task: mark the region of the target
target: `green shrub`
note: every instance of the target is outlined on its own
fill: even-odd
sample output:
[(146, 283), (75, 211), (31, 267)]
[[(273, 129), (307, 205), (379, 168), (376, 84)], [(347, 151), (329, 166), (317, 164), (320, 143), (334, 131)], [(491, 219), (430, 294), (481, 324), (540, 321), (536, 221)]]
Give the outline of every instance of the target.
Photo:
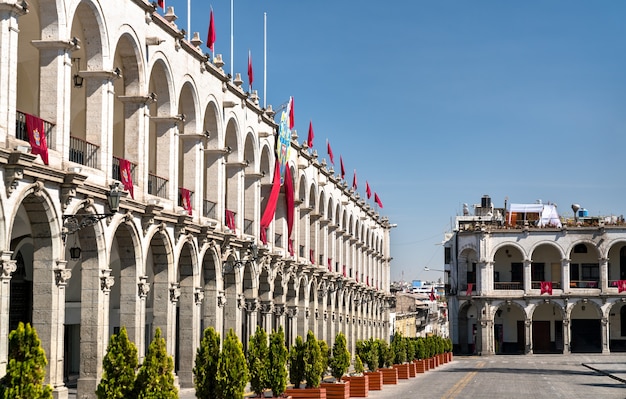
[(285, 392), (287, 383), (287, 366), (288, 352), (285, 343), (285, 336), (281, 325), (278, 331), (273, 332), (270, 336), (270, 340), (267, 367), (268, 388), (271, 389), (274, 397), (280, 397)]
[(304, 378), (306, 381), (306, 388), (316, 388), (320, 386), (323, 368), (322, 356), (318, 342), (312, 331), (309, 330), (304, 347), (304, 354), (303, 358), (304, 362)]
[(150, 344), (146, 356), (137, 376), (132, 397), (138, 399), (178, 399), (178, 391), (174, 384), (174, 374), (173, 376), (174, 365), (172, 357), (167, 354), (165, 339), (161, 337), (161, 330), (157, 327), (154, 338)]
[(220, 350), (220, 337), (213, 327), (209, 327), (204, 330), (202, 339), (196, 353), (195, 364), (193, 371), (194, 377), (194, 382), (197, 398), (213, 398), (217, 396), (217, 372)]
[(345, 335), (340, 331), (335, 338), (335, 343), (333, 344), (332, 355), (329, 362), (332, 376), (338, 381), (340, 381), (342, 376), (346, 373), (350, 365), (351, 355), (347, 348), (347, 343)]
[(415, 358), (415, 340), (407, 338), (405, 338), (406, 346), (406, 353), (407, 361), (412, 362)]
[(364, 368), (363, 363), (360, 358), (359, 355), (355, 355), (354, 369), (356, 373), (361, 374), (365, 373), (364, 372)]
[(249, 376), (245, 356), (243, 352), (242, 344), (232, 328), (231, 328), (225, 338), (219, 358), (217, 374), (217, 383), (218, 393), (222, 398), (235, 399), (242, 399), (244, 395), (246, 386), (249, 380)]
[(8, 363), (5, 376), (0, 381), (0, 397), (4, 399), (52, 399), (52, 386), (43, 384), (45, 377), (45, 368), (47, 364), (47, 360), (40, 341), (34, 328), (29, 324), (24, 325), (21, 321), (15, 330), (11, 331), (8, 338), (9, 342)]
[(304, 357), (304, 342), (301, 336), (297, 336), (295, 344), (291, 348), (289, 352), (289, 379), (292, 385), (293, 384), (295, 388), (299, 388), (301, 383), (304, 379), (304, 364), (305, 366)]
[(322, 355), (321, 362), (322, 360), (322, 368), (323, 370), (322, 375), (324, 375), (328, 370), (330, 359), (332, 355), (330, 348), (329, 348), (327, 343), (323, 340), (318, 340), (318, 343), (320, 347), (320, 351)]
[(111, 336), (106, 354), (103, 360), (103, 372), (101, 380), (97, 387), (96, 394), (99, 399), (126, 399), (131, 395), (135, 384), (136, 372), (138, 367), (137, 348), (129, 339), (125, 327), (122, 327), (119, 333)]
[(391, 344), (391, 349), (393, 356), (392, 364), (401, 364), (406, 362), (406, 351), (405, 342), (402, 336), (399, 332), (395, 332)]
[(267, 378), (267, 365), (269, 350), (267, 340), (267, 335), (264, 329), (259, 326), (257, 326), (256, 332), (250, 337), (248, 353), (247, 354), (247, 365), (250, 376), (250, 385), (253, 392), (260, 396), (264, 393), (264, 389), (268, 387)]

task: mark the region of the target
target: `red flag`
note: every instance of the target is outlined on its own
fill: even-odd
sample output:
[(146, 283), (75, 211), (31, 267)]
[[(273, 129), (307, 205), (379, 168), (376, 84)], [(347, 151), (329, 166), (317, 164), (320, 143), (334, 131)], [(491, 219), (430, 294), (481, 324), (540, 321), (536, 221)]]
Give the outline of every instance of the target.
[[(208, 30), (207, 41), (207, 47), (212, 51), (214, 51), (214, 44), (216, 39), (216, 35), (214, 23), (214, 19), (212, 7), (211, 6), (210, 17), (210, 21)], [(162, 3), (165, 0), (161, 0)]]
[(552, 295), (552, 282), (550, 281), (543, 281), (539, 284), (541, 284), (541, 290), (540, 295), (542, 295), (545, 293), (549, 293), (547, 294)]
[(366, 276), (366, 285), (369, 286), (369, 276)]
[(165, 7), (165, 0), (158, 0), (158, 6), (162, 8), (163, 10)]
[(225, 210), (225, 218), (226, 226), (233, 232), (235, 232), (236, 228), (235, 221), (235, 214), (233, 211), (229, 210)]
[(343, 265), (343, 276), (346, 277), (347, 275), (346, 269), (346, 265)]
[(289, 116), (289, 129), (293, 129), (295, 125), (294, 110), (294, 101), (293, 97), (290, 97)]
[(134, 199), (134, 187), (132, 179), (131, 170), (131, 164), (129, 160), (123, 159), (119, 159), (120, 179), (123, 185), (124, 189), (129, 192), (132, 199)]
[(371, 197), (371, 190), (369, 185), (367, 181), (366, 182), (366, 191), (367, 199), (370, 199)]
[(312, 125), (312, 121), (310, 121), (310, 123), (308, 133), (307, 144), (309, 148), (312, 148), (313, 146), (314, 137), (314, 133)]
[(315, 260), (314, 251), (313, 249), (310, 249), (310, 262), (313, 264), (315, 264)]
[(331, 271), (332, 271), (332, 258), (328, 258), (327, 263), (328, 261), (328, 270)]
[[(356, 169), (354, 169), (353, 180), (352, 184), (352, 188), (355, 192), (357, 189), (357, 178)], [(382, 209), (382, 206), (381, 207)]]
[(467, 285), (466, 296), (471, 296), (472, 294), (473, 287), (473, 283), (468, 283)]
[(380, 199), (377, 194), (378, 193), (374, 193), (374, 200), (379, 207), (382, 208), (383, 208), (383, 205)]
[(188, 213), (188, 215), (192, 215), (191, 194), (191, 192), (187, 189), (181, 187), (179, 190), (181, 198), (181, 202), (183, 207)]
[(48, 157), (48, 151), (44, 125), (44, 121), (36, 116), (26, 114), (26, 127), (31, 147), (31, 154), (40, 155), (43, 162), (47, 165), (49, 164)]
[(432, 286), (430, 295), (429, 298), (430, 296), (430, 301), (435, 301), (436, 299), (435, 293), (434, 290), (434, 286), (433, 288)]
[(620, 293), (624, 291), (626, 291), (626, 280), (618, 280), (618, 293)]
[(253, 81), (254, 79), (252, 64), (251, 53), (249, 49), (248, 60), (248, 77), (250, 89), (251, 91)]
[(345, 177), (345, 169), (344, 165), (341, 154), (340, 156), (340, 163), (341, 175), (341, 179), (344, 179)]
[(329, 156), (330, 160), (330, 161), (334, 166), (334, 158), (333, 153), (329, 142), (327, 139), (327, 152)]

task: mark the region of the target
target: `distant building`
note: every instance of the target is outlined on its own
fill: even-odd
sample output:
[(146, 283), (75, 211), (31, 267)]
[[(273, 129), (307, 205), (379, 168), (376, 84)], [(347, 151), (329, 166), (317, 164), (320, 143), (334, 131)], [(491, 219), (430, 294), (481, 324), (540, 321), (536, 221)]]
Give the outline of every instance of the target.
[(456, 216), (454, 230), (445, 237), (445, 267), (448, 272), (447, 290), (452, 340), (457, 352), (488, 355), (503, 353), (550, 353), (591, 352), (603, 353), (626, 350), (626, 291), (626, 252), (626, 224), (621, 216), (591, 217), (577, 205), (573, 204), (574, 218), (559, 217), (555, 204), (505, 204), (504, 208), (494, 207), (489, 196), (484, 196), (472, 215), (466, 205), (462, 216)]

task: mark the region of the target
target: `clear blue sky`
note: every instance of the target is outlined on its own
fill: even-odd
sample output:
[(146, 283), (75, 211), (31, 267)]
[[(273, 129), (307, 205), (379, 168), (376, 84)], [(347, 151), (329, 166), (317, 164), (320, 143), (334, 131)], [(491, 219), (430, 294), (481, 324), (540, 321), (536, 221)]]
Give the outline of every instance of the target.
[[(343, 156), (350, 185), (353, 168), (357, 170), (360, 194), (364, 196), (366, 179), (384, 203), (381, 213), (399, 226), (392, 231), (392, 280), (435, 279), (442, 273), (423, 271), (424, 267), (443, 269), (443, 249), (439, 244), (451, 226), (451, 219), (462, 211), (462, 203), (475, 204), (487, 193), (496, 206), (502, 206), (506, 196), (513, 203), (531, 203), (539, 199), (556, 203), (561, 214), (572, 216), (571, 203), (579, 203), (593, 215), (626, 214), (625, 162), (626, 141), (626, 2), (599, 2), (562, 0), (540, 1), (350, 1), (234, 0), (234, 72), (240, 72), (246, 82), (248, 48), (252, 53), (256, 88), (263, 99), (263, 13), (267, 12), (267, 103), (275, 108), (294, 95), (296, 128), (303, 141), (311, 119), (315, 130), (314, 147), (321, 157), (326, 157), (325, 141), (330, 139), (338, 172), (339, 155)], [(192, 0), (191, 32), (198, 31), (206, 41), (210, 4), (214, 11), (216, 30), (216, 53), (224, 54), (225, 70), (230, 71), (230, 0)], [(187, 0), (166, 0), (166, 5), (175, 7), (179, 27), (187, 29)]]

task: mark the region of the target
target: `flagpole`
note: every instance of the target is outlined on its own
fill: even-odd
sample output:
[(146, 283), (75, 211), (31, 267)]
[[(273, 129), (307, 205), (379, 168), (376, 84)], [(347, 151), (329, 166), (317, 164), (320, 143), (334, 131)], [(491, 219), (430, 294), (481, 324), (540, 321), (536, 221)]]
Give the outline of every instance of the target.
[(263, 82), (264, 80), (263, 87), (263, 108), (266, 108), (266, 91), (267, 69), (267, 14), (268, 13), (264, 12), (264, 72), (263, 77), (264, 75)]
[(231, 29), (230, 33), (231, 37), (230, 49), (231, 53), (230, 71), (231, 79), (233, 79), (233, 60), (234, 44), (233, 46), (234, 38), (234, 29), (233, 25), (234, 21), (234, 0), (231, 0)]
[(187, 18), (187, 36), (188, 40), (191, 40), (191, 27), (190, 29), (191, 21), (191, 0), (188, 0), (187, 5), (188, 5)]

